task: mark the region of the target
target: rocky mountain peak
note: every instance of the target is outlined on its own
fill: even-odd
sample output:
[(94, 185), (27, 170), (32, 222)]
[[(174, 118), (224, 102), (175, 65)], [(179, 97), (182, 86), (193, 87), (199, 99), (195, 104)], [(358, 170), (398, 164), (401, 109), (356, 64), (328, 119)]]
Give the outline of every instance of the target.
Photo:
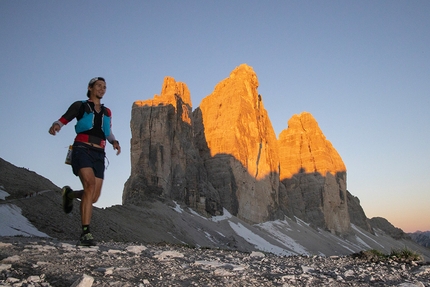
[(242, 64), (231, 73), (229, 78), (225, 79), (218, 84), (210, 95), (204, 98), (195, 114), (196, 127), (195, 132), (199, 136), (200, 153), (204, 160), (210, 181), (216, 190), (220, 193), (221, 205), (235, 215), (250, 222), (262, 222), (272, 217), (277, 205), (279, 182), (278, 168), (279, 162), (277, 151), (277, 140), (267, 112), (264, 107), (262, 97), (257, 91), (258, 81), (255, 73), (250, 65)]
[(251, 67), (245, 64), (242, 64), (231, 72), (230, 77), (222, 81), (217, 85), (212, 94), (203, 99), (200, 106), (204, 128), (205, 139), (212, 157), (218, 154), (229, 154), (239, 161), (248, 172), (250, 176), (261, 179), (273, 172), (278, 172), (277, 141), (272, 125), (263, 104), (262, 96), (257, 93), (258, 81), (255, 73)]
[[(176, 82), (173, 77), (166, 76), (163, 81), (162, 88), (160, 95), (154, 95), (153, 99), (145, 100), (138, 100), (133, 103), (137, 106), (151, 106), (155, 107), (161, 105), (172, 105), (176, 109), (179, 102), (182, 106), (183, 105), (182, 109), (183, 115), (183, 120), (191, 125), (191, 119), (189, 113), (186, 111), (190, 110), (192, 106), (190, 92), (186, 84), (181, 82)], [(178, 98), (180, 100), (178, 103)]]
[(230, 74), (229, 78), (236, 81), (243, 81), (248, 82), (256, 88), (259, 86), (258, 79), (256, 74), (252, 67), (246, 64), (241, 64), (233, 70)]
[(279, 136), (280, 163), (281, 165), (280, 176), (281, 180), (286, 178), (290, 178), (297, 173), (312, 173), (317, 172), (324, 176), (328, 173), (334, 175), (338, 172), (346, 172), (346, 167), (342, 159), (329, 140), (327, 140), (314, 117), (309, 112), (303, 112), (300, 114), (293, 115), (288, 122), (288, 128), (282, 131)]

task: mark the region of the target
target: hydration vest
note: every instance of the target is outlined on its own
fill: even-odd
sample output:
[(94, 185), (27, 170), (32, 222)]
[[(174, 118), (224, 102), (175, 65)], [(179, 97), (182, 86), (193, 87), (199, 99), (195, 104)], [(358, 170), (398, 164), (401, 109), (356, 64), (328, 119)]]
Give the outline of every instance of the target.
[[(86, 132), (94, 128), (99, 128), (94, 126), (96, 118), (96, 113), (88, 102), (87, 100), (83, 100), (78, 114), (76, 118), (77, 122), (75, 126), (75, 130), (77, 134), (81, 133)], [(106, 108), (101, 104), (101, 121), (100, 126), (101, 130), (104, 134), (104, 140), (110, 135), (111, 131), (111, 119)]]

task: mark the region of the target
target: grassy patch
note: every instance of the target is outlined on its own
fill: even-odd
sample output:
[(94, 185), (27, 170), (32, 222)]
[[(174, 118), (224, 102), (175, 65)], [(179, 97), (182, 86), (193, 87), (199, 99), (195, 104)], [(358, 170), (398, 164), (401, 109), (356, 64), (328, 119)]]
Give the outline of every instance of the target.
[(385, 254), (378, 250), (374, 249), (363, 251), (353, 254), (353, 258), (360, 258), (369, 261), (374, 262), (390, 260), (409, 262), (414, 261), (420, 261), (424, 258), (421, 255), (405, 247), (401, 249), (392, 249), (390, 254)]
[(392, 250), (389, 256), (392, 260), (393, 259), (399, 258), (400, 260), (415, 261), (419, 261), (423, 259), (421, 255), (411, 250), (410, 250), (406, 247), (403, 248), (398, 250)]

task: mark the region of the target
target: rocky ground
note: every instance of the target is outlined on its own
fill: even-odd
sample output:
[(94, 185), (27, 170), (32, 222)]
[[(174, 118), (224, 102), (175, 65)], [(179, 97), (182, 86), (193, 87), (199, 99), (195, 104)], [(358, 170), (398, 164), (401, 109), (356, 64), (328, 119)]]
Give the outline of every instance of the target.
[(430, 286), (430, 265), (420, 262), (395, 260), (373, 261), (357, 254), (342, 257), (300, 256), (283, 257), (259, 252), (244, 252), (210, 249), (195, 249), (184, 246), (164, 245), (145, 245), (129, 243), (100, 242), (97, 247), (76, 247), (75, 242), (41, 238), (15, 237), (0, 237), (0, 286), (179, 286), (403, 286)]

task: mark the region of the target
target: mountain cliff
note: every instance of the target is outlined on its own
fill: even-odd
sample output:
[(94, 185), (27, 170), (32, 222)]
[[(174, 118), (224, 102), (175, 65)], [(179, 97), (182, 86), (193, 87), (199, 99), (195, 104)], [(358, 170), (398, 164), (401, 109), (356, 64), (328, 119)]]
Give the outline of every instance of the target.
[(344, 234), (348, 232), (350, 227), (346, 189), (346, 168), (340, 156), (329, 141), (325, 137), (311, 113), (304, 112), (299, 115), (294, 115), (288, 122), (288, 128), (282, 131), (279, 136), (280, 179), (286, 189), (282, 206), (286, 212), (290, 211), (296, 216), (319, 227), (327, 229), (334, 233)]
[(232, 71), (229, 77), (220, 82), (211, 94), (204, 99), (194, 113), (196, 125), (195, 124), (196, 144), (199, 148), (199, 153), (204, 162), (210, 183), (218, 191), (221, 205), (234, 215), (250, 223), (259, 223), (275, 218), (274, 214), (278, 207), (279, 173), (279, 161), (277, 151), (277, 139), (261, 97), (257, 92), (258, 82), (255, 72), (248, 65), (241, 65)]
[(315, 227), (322, 228), (336, 234), (345, 235), (351, 231), (351, 221), (370, 232), (371, 227), (358, 201), (346, 191), (346, 167), (337, 151), (325, 137), (312, 115), (306, 112), (291, 117), (286, 128), (277, 139), (267, 112), (264, 107), (262, 96), (258, 92), (258, 78), (252, 67), (242, 64), (234, 69), (227, 78), (218, 83), (211, 94), (204, 98), (199, 106), (192, 112), (190, 93), (186, 85), (166, 76), (164, 80), (161, 93), (151, 100), (137, 101), (133, 104), (131, 123), (131, 174), (123, 191), (123, 204), (143, 205), (146, 200), (157, 199), (172, 199), (182, 202), (206, 216), (221, 215), (224, 208), (231, 214), (251, 224), (288, 217), (301, 219)]
[(137, 101), (133, 104), (132, 111), (131, 130), (132, 134), (131, 143), (131, 175), (125, 184), (123, 195), (123, 204), (143, 205), (147, 200), (156, 199), (161, 200), (166, 198), (183, 202), (205, 215), (218, 215), (222, 213), (222, 207), (219, 203), (218, 195), (207, 179), (207, 173), (193, 141), (194, 136), (190, 94), (187, 86), (183, 83), (177, 83), (172, 77), (165, 77), (160, 95), (155, 95), (153, 100)]

